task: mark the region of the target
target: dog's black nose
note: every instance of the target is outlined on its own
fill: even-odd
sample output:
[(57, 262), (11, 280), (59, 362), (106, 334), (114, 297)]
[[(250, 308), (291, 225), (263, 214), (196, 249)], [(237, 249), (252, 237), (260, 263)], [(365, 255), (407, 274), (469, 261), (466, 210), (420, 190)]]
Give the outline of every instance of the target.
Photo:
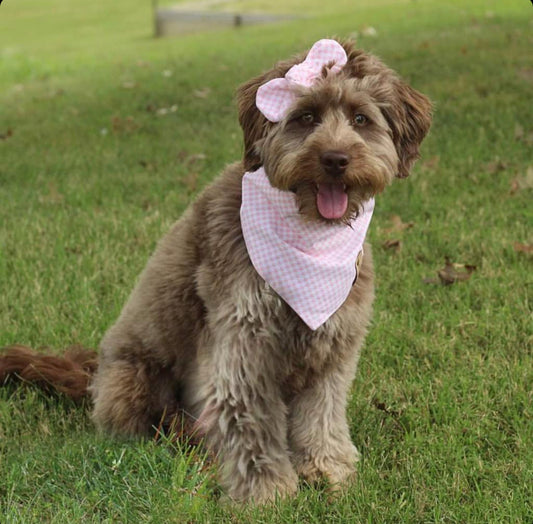
[(330, 150), (325, 152), (320, 155), (320, 160), (326, 171), (327, 172), (332, 175), (339, 175), (343, 174), (347, 167), (349, 163), (349, 156), (343, 152), (339, 151)]

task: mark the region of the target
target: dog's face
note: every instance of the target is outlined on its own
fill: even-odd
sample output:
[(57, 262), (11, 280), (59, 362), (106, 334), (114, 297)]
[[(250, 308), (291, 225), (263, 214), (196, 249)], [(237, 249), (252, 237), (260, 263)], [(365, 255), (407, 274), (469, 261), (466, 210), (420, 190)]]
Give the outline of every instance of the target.
[(247, 171), (263, 164), (272, 186), (294, 192), (302, 215), (310, 220), (348, 221), (359, 212), (361, 203), (383, 190), (396, 176), (406, 177), (418, 155), (418, 147), (429, 129), (431, 118), (431, 105), (428, 99), (405, 84), (389, 69), (373, 56), (354, 50), (350, 44), (343, 44), (348, 56), (348, 62), (338, 74), (334, 74), (325, 67), (320, 78), (309, 88), (300, 87), (294, 102), (280, 122), (270, 123), (255, 106), (255, 97), (258, 88), (272, 78), (282, 77), (291, 66), (302, 61), (301, 57), (279, 64), (272, 70), (242, 86), (239, 91), (239, 115), (245, 142), (245, 167)]

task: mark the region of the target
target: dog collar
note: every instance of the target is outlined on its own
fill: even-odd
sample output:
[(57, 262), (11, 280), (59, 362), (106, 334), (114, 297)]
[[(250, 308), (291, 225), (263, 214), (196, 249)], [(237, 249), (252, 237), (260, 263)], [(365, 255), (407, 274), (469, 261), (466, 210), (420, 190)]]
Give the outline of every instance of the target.
[(256, 171), (244, 173), (242, 185), (242, 203), (240, 211), (242, 231), (250, 259), (256, 271), (300, 317), (312, 330), (316, 330), (339, 309), (346, 299), (357, 276), (356, 262), (363, 249), (363, 245), (374, 208), (374, 198), (365, 202), (361, 213), (348, 224), (306, 222), (299, 213), (294, 194), (272, 187), (263, 166)]

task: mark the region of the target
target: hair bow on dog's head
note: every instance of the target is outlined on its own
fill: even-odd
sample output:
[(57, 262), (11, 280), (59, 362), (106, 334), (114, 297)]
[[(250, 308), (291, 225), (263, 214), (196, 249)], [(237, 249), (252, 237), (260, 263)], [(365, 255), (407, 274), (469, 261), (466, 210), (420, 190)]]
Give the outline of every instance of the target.
[(347, 56), (345, 50), (337, 41), (329, 39), (322, 39), (315, 43), (310, 50), (305, 60), (289, 69), (284, 78), (276, 78), (259, 87), (256, 97), (256, 106), (267, 119), (272, 122), (278, 122), (282, 120), (291, 104), (297, 99), (293, 88), (295, 84), (306, 87), (311, 86), (321, 75), (323, 67), (333, 63), (330, 71), (337, 74), (347, 62)]

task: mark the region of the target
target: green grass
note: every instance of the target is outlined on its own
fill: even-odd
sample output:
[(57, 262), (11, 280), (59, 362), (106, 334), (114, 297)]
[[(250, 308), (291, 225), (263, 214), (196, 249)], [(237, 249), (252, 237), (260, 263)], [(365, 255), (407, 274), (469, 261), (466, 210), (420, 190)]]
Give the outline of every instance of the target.
[[(353, 439), (363, 454), (358, 482), (340, 499), (331, 503), (320, 489), (303, 488), (296, 499), (270, 508), (230, 508), (219, 503), (214, 467), (204, 467), (203, 457), (172, 445), (114, 440), (95, 434), (86, 409), (29, 389), (0, 388), (0, 522), (196, 522), (527, 523), (533, 521), (533, 467), (531, 405), (532, 364), (531, 255), (514, 250), (514, 242), (532, 245), (531, 178), (525, 178), (531, 159), (533, 108), (531, 101), (531, 3), (470, 1), (350, 2), (311, 3), (310, 12), (321, 15), (284, 24), (192, 35), (175, 39), (152, 40), (149, 2), (94, 2), (5, 0), (0, 7), (0, 136), (0, 165), (0, 345), (19, 343), (58, 349), (77, 342), (94, 348), (116, 316), (157, 241), (203, 186), (243, 151), (233, 97), (236, 85), (278, 60), (327, 35), (347, 36), (367, 25), (377, 28), (377, 38), (360, 36), (359, 45), (377, 54), (436, 102), (434, 126), (423, 148), (423, 157), (408, 180), (397, 182), (379, 199), (371, 231), (377, 274), (377, 297), (373, 326), (364, 349), (349, 408)], [(445, 259), (478, 266), (470, 279), (447, 287), (422, 282), (443, 266)], [(415, 225), (402, 232), (388, 232), (394, 214)], [(269, 3), (272, 11), (294, 10), (297, 2)], [(403, 241), (399, 252), (382, 247), (390, 237)], [(175, 105), (178, 110), (159, 116), (157, 110)], [(517, 179), (521, 190), (511, 191)]]

